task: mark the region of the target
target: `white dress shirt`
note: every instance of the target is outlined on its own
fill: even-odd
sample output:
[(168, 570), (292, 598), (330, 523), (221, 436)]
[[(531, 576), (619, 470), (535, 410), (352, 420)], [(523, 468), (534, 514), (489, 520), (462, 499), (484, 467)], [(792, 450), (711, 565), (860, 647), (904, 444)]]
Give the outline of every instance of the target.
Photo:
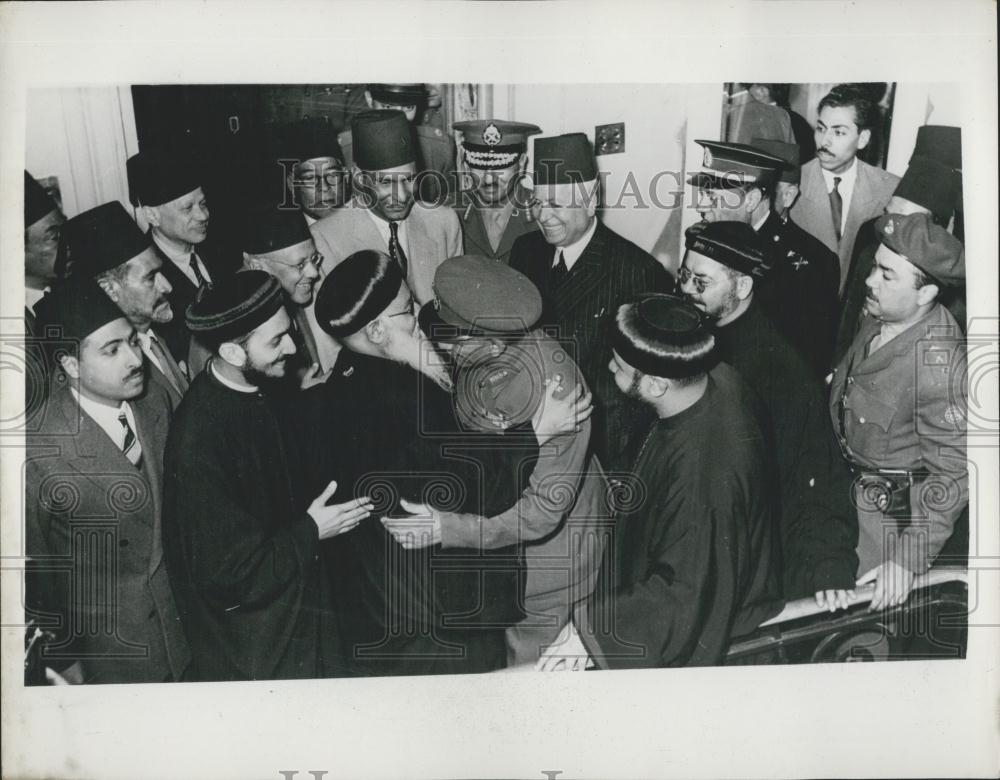
[(183, 252), (179, 253), (157, 240), (157, 236), (153, 234), (153, 240), (162, 253), (181, 270), (188, 279), (198, 288), (199, 284), (194, 272), (191, 267), (191, 253), (194, 252), (198, 268), (206, 282), (212, 284), (212, 279), (206, 268), (205, 264), (198, 255), (194, 248), (189, 252), (185, 253)]
[[(375, 215), (369, 208), (367, 212), (385, 242), (386, 248), (388, 248), (391, 236), (391, 232), (389, 222)], [(398, 227), (397, 231), (399, 243), (407, 257), (410, 257), (409, 245), (407, 237), (406, 220), (397, 221)]]
[(572, 244), (564, 247), (555, 247), (552, 263), (553, 268), (558, 262), (561, 251), (563, 258), (567, 270), (571, 270), (573, 266), (585, 250), (593, 236), (597, 225), (597, 218), (593, 217), (590, 225), (582, 237)]
[(858, 163), (856, 157), (852, 162), (851, 167), (845, 172), (836, 174), (821, 167), (822, 173), (828, 194), (832, 193), (834, 188), (834, 178), (838, 176), (841, 180), (838, 189), (842, 202), (842, 210), (840, 232), (842, 236), (846, 224), (857, 176)]
[(125, 431), (119, 419), (120, 414), (123, 409), (130, 427), (138, 439), (139, 433), (131, 406), (125, 401), (115, 408), (92, 400), (82, 395), (74, 388), (70, 388), (71, 393), (78, 403), (81, 409), (95, 422), (100, 426), (119, 449), (123, 449), (125, 440)]
[(49, 291), (48, 287), (39, 290), (31, 287), (25, 286), (25, 306), (30, 312), (34, 313), (34, 308), (44, 295)]
[[(140, 345), (142, 351), (146, 358), (151, 362), (159, 369), (161, 373), (166, 373), (160, 361), (151, 348), (150, 343), (153, 339), (159, 341), (154, 333), (150, 329), (144, 332), (136, 330), (136, 332)], [(161, 347), (165, 348), (161, 342)]]

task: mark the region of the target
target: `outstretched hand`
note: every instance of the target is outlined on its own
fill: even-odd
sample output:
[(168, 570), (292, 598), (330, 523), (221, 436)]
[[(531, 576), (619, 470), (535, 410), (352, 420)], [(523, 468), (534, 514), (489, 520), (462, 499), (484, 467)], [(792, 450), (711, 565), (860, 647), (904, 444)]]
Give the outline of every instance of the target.
[(320, 541), (352, 530), (371, 512), (374, 506), (370, 498), (366, 496), (339, 504), (327, 505), (328, 500), (335, 494), (337, 487), (337, 481), (331, 481), (323, 492), (312, 502), (307, 511), (317, 526)]
[(400, 505), (411, 516), (402, 518), (382, 517), (381, 522), (386, 529), (404, 549), (408, 550), (424, 548), (441, 543), (441, 520), (440, 513), (428, 505), (400, 499)]

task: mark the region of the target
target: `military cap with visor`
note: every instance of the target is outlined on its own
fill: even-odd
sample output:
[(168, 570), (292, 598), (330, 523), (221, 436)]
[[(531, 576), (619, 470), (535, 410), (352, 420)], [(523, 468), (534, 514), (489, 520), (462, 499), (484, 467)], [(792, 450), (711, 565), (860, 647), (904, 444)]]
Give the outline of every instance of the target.
[(695, 140), (704, 148), (703, 171), (695, 174), (689, 178), (689, 183), (701, 189), (730, 189), (755, 184), (766, 186), (773, 183), (777, 172), (785, 166), (785, 160), (777, 155), (761, 151), (754, 147), (746, 144), (703, 140)]
[(533, 124), (493, 119), (484, 119), (453, 123), (453, 129), (463, 132), (462, 145), (466, 162), (470, 168), (486, 170), (497, 170), (506, 168), (514, 164), (522, 153), (526, 153), (529, 136), (540, 133), (542, 129)]

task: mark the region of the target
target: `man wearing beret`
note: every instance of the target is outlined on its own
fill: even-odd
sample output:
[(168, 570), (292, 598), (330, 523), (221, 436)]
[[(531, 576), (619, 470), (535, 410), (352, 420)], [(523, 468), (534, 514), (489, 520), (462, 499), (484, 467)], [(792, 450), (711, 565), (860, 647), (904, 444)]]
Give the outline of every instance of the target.
[(305, 382), (330, 370), (335, 362), (339, 347), (317, 323), (313, 312), (314, 292), (321, 278), (321, 269), (324, 259), (317, 251), (310, 230), (298, 212), (265, 204), (249, 210), (242, 237), (244, 268), (266, 271), (277, 279), (285, 294), (285, 307), (296, 325), (293, 331), (298, 345), (302, 346), (303, 358), (291, 364), (296, 370), (305, 369)]
[[(427, 172), (432, 175), (421, 176), (419, 191), (415, 193), (419, 200), (440, 205), (447, 196), (456, 171), (456, 147), (453, 139), (440, 129), (424, 123), (422, 119), (430, 100), (430, 92), (424, 83), (395, 84), (367, 84), (365, 100), (370, 109), (402, 111), (412, 128), (416, 142), (416, 168), (418, 172)], [(355, 160), (353, 127), (338, 134), (338, 141), (344, 152), (348, 168)]]
[[(449, 552), (465, 548), (496, 554), (513, 545), (524, 545), (527, 567), (524, 602), (526, 616), (506, 631), (509, 665), (532, 664), (568, 620), (574, 606), (592, 592), (607, 532), (607, 484), (598, 461), (589, 452), (589, 399), (583, 378), (563, 346), (533, 328), (541, 313), (541, 295), (524, 275), (486, 258), (472, 255), (449, 259), (439, 267), (435, 280), (436, 299), (421, 310), (421, 324), (432, 340), (450, 353), (455, 375), (454, 415), (465, 431), (479, 432), (480, 446), (494, 458), (492, 473), (509, 475), (505, 502), (485, 500), (482, 507), (447, 511), (418, 504), (403, 504), (416, 518), (384, 519), (386, 526), (404, 546), (413, 544), (412, 525), (422, 519), (430, 525), (430, 538)], [(526, 464), (534, 465), (525, 481)]]
[(776, 467), (778, 497), (776, 541), (780, 541), (783, 554), (783, 593), (788, 600), (823, 593), (837, 591), (844, 592), (835, 605), (847, 606), (846, 595), (855, 582), (857, 528), (850, 500), (850, 476), (838, 454), (838, 447), (826, 419), (821, 383), (798, 353), (762, 313), (754, 295), (758, 279), (765, 278), (769, 268), (758, 235), (745, 223), (731, 221), (700, 223), (686, 233), (686, 251), (679, 274), (682, 291), (695, 306), (714, 320), (714, 331), (719, 358), (735, 368), (763, 403)]
[(605, 369), (611, 356), (610, 324), (619, 304), (631, 301), (642, 292), (667, 291), (672, 285), (669, 275), (655, 258), (602, 224), (595, 215), (600, 197), (597, 172), (591, 144), (582, 132), (537, 139), (534, 146), (532, 213), (541, 230), (518, 238), (511, 251), (510, 266), (525, 274), (542, 293), (545, 305), (544, 324), (558, 327), (558, 337), (575, 342), (574, 357), (596, 399), (594, 446), (604, 465), (613, 472), (628, 465), (627, 450), (633, 429), (642, 428), (650, 413), (644, 406), (620, 393)]
[(172, 288), (162, 273), (163, 261), (147, 235), (143, 233), (118, 201), (112, 201), (84, 212), (73, 219), (71, 250), (74, 260), (74, 274), (91, 276), (118, 306), (134, 328), (143, 354), (147, 358), (150, 381), (161, 387), (170, 399), (172, 408), (176, 408), (189, 385), (187, 369), (187, 350), (176, 356), (170, 351), (172, 346), (157, 331), (172, 322), (175, 316), (169, 298)]
[(613, 541), (593, 593), (535, 667), (542, 671), (579, 670), (595, 665), (602, 669), (714, 665), (722, 662), (731, 637), (743, 635), (780, 610), (772, 545), (772, 476), (766, 450), (767, 435), (748, 388), (729, 366), (716, 364), (713, 333), (700, 311), (672, 295), (650, 295), (618, 308), (614, 352), (608, 367), (620, 389), (654, 407), (657, 419), (647, 432), (633, 471), (642, 493), (619, 511)]
[(58, 669), (78, 660), (72, 672), (64, 669), (64, 677), (87, 683), (159, 682), (183, 679), (191, 657), (171, 591), (161, 540), (163, 457), (171, 405), (160, 386), (147, 384), (136, 330), (100, 287), (88, 276), (76, 276), (54, 291), (42, 325), (75, 345), (61, 354), (60, 363), (67, 381), (53, 386), (40, 432), (29, 437), (25, 497), (28, 555), (44, 569), (28, 581), (28, 604), (42, 605), (44, 621), (59, 617), (44, 663)]
[(805, 230), (838, 255), (840, 267), (839, 293), (844, 289), (858, 229), (866, 221), (881, 214), (898, 183), (898, 177), (858, 159), (858, 152), (868, 146), (879, 119), (878, 108), (865, 84), (839, 84), (820, 101), (815, 133), (816, 157), (802, 167), (799, 199), (791, 208), (791, 217)]
[(697, 210), (705, 221), (739, 221), (750, 225), (761, 238), (762, 247), (768, 256), (769, 271), (755, 286), (755, 294), (760, 306), (781, 333), (800, 353), (819, 378), (828, 374), (838, 307), (839, 262), (835, 254), (789, 219), (788, 211), (798, 194), (799, 168), (797, 146), (783, 142), (759, 140), (753, 145), (696, 141), (705, 148), (705, 170), (690, 179), (698, 189)]
[[(924, 125), (918, 129), (917, 141), (907, 169), (885, 208), (885, 213), (903, 215), (915, 213), (930, 214), (935, 223), (945, 228), (954, 223), (957, 230), (962, 198), (961, 129), (956, 127)], [(861, 225), (843, 295), (843, 305), (837, 335), (833, 366), (840, 361), (853, 341), (864, 318), (868, 289), (865, 283), (875, 264), (874, 256), (880, 244), (875, 232), (876, 217)], [(941, 302), (946, 305), (964, 332), (965, 324), (964, 285), (943, 291)]]
[(334, 480), (317, 496), (306, 491), (303, 484), (304, 457), (267, 389), (284, 376), (288, 359), (295, 353), (281, 285), (264, 271), (247, 270), (215, 284), (187, 312), (187, 325), (214, 353), (205, 370), (196, 377), (176, 413), (167, 442), (164, 501), (164, 547), (181, 616), (192, 644), (194, 680), (223, 680), (307, 678), (345, 674), (325, 564), (319, 553), (319, 541), (352, 530), (373, 507), (366, 497), (334, 505), (327, 505), (337, 486)]
[(860, 583), (875, 582), (872, 609), (902, 605), (912, 588), (914, 576), (925, 573), (938, 556), (968, 502), (968, 480), (965, 451), (966, 400), (964, 386), (966, 352), (957, 323), (937, 299), (942, 289), (965, 282), (963, 245), (925, 214), (885, 215), (875, 223), (880, 242), (868, 280), (867, 319), (833, 375), (829, 411), (844, 454), (855, 473), (855, 496), (860, 532), (858, 548)]
[(307, 224), (311, 226), (334, 210), (343, 206), (348, 200), (350, 188), (349, 175), (344, 156), (331, 123), (320, 119), (304, 119), (273, 128), (266, 174), (269, 180), (280, 171), (283, 194), (282, 205), (300, 208)]
[(538, 230), (537, 223), (532, 219), (528, 205), (531, 194), (521, 185), (527, 158), (527, 138), (542, 131), (537, 126), (525, 123), (487, 119), (454, 123), (454, 129), (462, 132), (462, 160), (465, 168), (456, 206), (462, 227), (466, 251), (507, 263), (514, 241), (523, 234)]
[[(200, 173), (190, 161), (180, 158), (140, 152), (127, 160), (129, 195), (132, 205), (140, 209), (149, 227), (149, 235), (163, 262), (162, 272), (172, 289), (169, 300), (173, 311), (178, 315), (170, 329), (169, 339), (186, 344), (189, 335), (184, 328), (183, 314), (199, 292), (212, 283), (232, 274), (240, 267), (237, 253), (226, 251), (218, 241), (208, 241), (209, 212)], [(196, 365), (189, 366), (192, 376), (200, 371), (204, 356), (200, 356)]]
[(355, 191), (351, 202), (318, 222), (312, 229), (317, 248), (331, 268), (356, 252), (365, 249), (377, 249), (390, 255), (400, 268), (418, 303), (423, 303), (433, 298), (432, 285), (435, 269), (446, 258), (461, 254), (462, 239), (457, 216), (451, 208), (432, 208), (414, 200), (414, 182), (418, 171), (416, 151), (410, 127), (403, 112), (391, 110), (377, 110), (362, 113), (353, 119), (354, 161), (353, 176)]

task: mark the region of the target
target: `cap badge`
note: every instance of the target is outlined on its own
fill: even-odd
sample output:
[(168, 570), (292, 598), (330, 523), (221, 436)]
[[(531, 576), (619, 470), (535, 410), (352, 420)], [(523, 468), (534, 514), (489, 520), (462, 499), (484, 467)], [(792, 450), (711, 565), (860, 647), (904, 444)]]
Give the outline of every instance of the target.
[(887, 235), (892, 235), (894, 232), (894, 223), (892, 220), (888, 220), (883, 232)]
[(503, 137), (501, 132), (495, 124), (491, 122), (484, 130), (482, 136), (485, 144), (491, 147), (496, 146), (501, 143)]
[(703, 165), (707, 168), (711, 168), (713, 164), (714, 160), (713, 156), (710, 150), (706, 149), (705, 148), (704, 153)]

